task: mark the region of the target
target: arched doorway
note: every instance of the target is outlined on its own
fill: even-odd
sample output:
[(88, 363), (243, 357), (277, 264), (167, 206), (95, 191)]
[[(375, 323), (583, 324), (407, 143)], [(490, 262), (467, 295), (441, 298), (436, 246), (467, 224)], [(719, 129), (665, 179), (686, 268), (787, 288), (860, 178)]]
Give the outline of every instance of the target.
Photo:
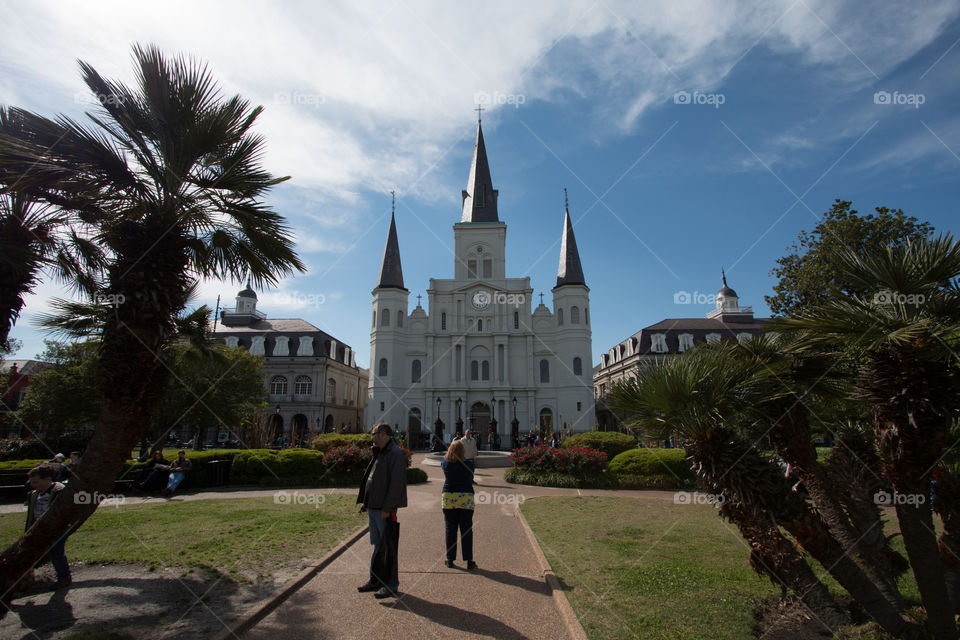
[(309, 436), (309, 425), (307, 417), (302, 414), (296, 414), (293, 418), (291, 423), (292, 429), (292, 438), (293, 446), (298, 447), (303, 447), (308, 444)]
[(270, 418), (267, 443), (268, 446), (279, 446), (283, 444), (284, 426), (284, 421), (282, 416), (278, 413), (273, 413)]
[(542, 437), (549, 439), (549, 437), (553, 432), (553, 417), (552, 410), (548, 408), (544, 408), (540, 410), (539, 419), (539, 427)]
[(472, 430), (475, 435), (485, 435), (489, 426), (491, 415), (490, 406), (484, 402), (476, 402), (471, 407), (469, 415), (468, 428)]
[(332, 433), (334, 430), (334, 418), (332, 414), (328, 414), (325, 419), (324, 426), (324, 433)]
[(417, 408), (411, 408), (408, 413), (407, 436), (407, 448), (414, 449), (424, 448), (424, 444), (422, 440), (421, 428), (422, 424), (422, 416), (421, 411)]

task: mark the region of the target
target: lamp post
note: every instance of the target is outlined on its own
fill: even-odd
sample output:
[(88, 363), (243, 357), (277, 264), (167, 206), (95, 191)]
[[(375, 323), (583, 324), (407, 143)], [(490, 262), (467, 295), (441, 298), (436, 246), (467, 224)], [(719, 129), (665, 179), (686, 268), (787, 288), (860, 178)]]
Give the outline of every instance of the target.
[(458, 397), (456, 401), (457, 409), (457, 414), (456, 429), (458, 434), (463, 435), (463, 422), (461, 418), (461, 412), (462, 398)]
[(443, 443), (443, 434), (444, 424), (440, 418), (441, 398), (437, 396), (436, 403), (436, 420), (434, 425), (435, 429), (435, 434), (438, 443)]
[(279, 404), (275, 408), (275, 418), (274, 423), (275, 427), (279, 432), (279, 437), (282, 444), (282, 437), (281, 414), (281, 408)]
[(498, 424), (496, 418), (496, 397), (491, 398), (491, 418), (488, 436), (488, 449), (493, 451), (496, 437)]
[(519, 447), (519, 422), (516, 415), (517, 398), (515, 396), (512, 398), (513, 414), (513, 418), (511, 422), (511, 439), (512, 449), (515, 449)]
[(315, 433), (317, 434), (321, 433), (320, 428), (321, 430), (321, 420), (319, 416), (317, 416), (315, 421), (316, 425), (316, 429)]

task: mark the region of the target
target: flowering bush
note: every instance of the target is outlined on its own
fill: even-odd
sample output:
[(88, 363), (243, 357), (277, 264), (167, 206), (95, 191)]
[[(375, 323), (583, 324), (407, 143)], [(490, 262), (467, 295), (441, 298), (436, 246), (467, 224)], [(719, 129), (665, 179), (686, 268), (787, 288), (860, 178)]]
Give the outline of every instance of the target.
[[(323, 456), (323, 468), (339, 473), (360, 476), (372, 458), (372, 449), (368, 447), (359, 448), (353, 445), (337, 446), (329, 448)], [(412, 460), (412, 452), (401, 446), (406, 462), (406, 467), (410, 467)]]
[(602, 473), (607, 461), (607, 454), (601, 451), (579, 447), (559, 449), (542, 445), (515, 449), (511, 455), (511, 460), (515, 468), (535, 472), (553, 472), (576, 475)]

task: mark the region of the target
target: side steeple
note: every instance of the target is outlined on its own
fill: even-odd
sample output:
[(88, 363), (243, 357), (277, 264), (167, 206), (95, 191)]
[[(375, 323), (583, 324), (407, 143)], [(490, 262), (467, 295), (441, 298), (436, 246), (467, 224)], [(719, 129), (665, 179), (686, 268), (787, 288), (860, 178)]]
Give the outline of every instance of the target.
[(394, 288), (408, 291), (404, 286), (399, 246), (396, 228), (394, 211), (392, 211), (390, 225), (387, 239), (384, 250), (381, 267), (380, 276), (378, 283), (377, 288)]
[(581, 263), (568, 208), (566, 189), (564, 189), (565, 197), (565, 216), (556, 286), (571, 285), (581, 285), (586, 286)]
[(481, 222), (499, 222), (497, 206), (498, 191), (492, 187), (492, 181), (483, 136), (481, 123), (478, 118), (478, 126), (474, 152), (469, 174), (467, 186), (462, 192), (463, 201), (461, 223)]

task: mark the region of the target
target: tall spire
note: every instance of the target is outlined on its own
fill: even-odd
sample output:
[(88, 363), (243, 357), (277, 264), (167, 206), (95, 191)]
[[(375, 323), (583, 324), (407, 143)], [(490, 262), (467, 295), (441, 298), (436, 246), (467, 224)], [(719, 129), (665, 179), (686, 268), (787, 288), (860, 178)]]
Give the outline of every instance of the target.
[(406, 291), (403, 281), (402, 269), (394, 213), (392, 210), (390, 225), (388, 235), (383, 254), (380, 276), (377, 288), (396, 288)]
[(585, 285), (585, 281), (568, 208), (566, 190), (564, 188), (565, 198), (565, 216), (556, 286), (571, 285)]
[(482, 126), (478, 119), (477, 137), (466, 189), (462, 191), (463, 202), (461, 222), (467, 223), (474, 222), (499, 222), (497, 207), (498, 191), (493, 188), (482, 131)]

